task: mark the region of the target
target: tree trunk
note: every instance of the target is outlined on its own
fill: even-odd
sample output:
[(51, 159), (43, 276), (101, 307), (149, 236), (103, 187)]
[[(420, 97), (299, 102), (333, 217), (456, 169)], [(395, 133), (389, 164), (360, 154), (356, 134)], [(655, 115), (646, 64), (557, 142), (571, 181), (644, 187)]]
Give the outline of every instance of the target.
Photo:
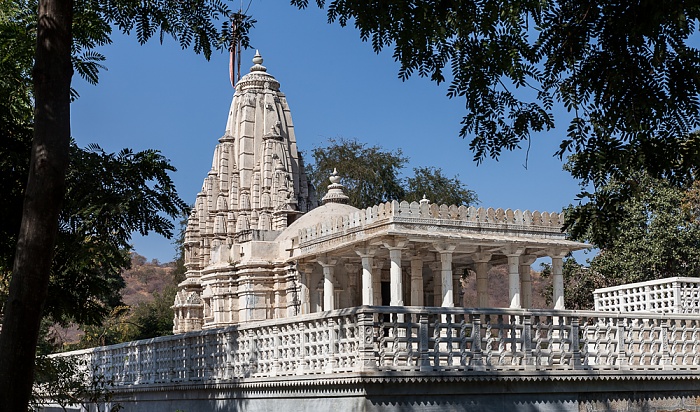
[(22, 412), (27, 410), (33, 380), (34, 360), (43, 306), (46, 300), (54, 247), (57, 235), (59, 214), (65, 190), (65, 175), (69, 160), (70, 128), (70, 85), (72, 76), (71, 51), (72, 0), (40, 0), (38, 13), (37, 42), (34, 71), (35, 113), (34, 136), (29, 175), (26, 188), (21, 227), (17, 245), (8, 299), (6, 303), (0, 339), (0, 411)]

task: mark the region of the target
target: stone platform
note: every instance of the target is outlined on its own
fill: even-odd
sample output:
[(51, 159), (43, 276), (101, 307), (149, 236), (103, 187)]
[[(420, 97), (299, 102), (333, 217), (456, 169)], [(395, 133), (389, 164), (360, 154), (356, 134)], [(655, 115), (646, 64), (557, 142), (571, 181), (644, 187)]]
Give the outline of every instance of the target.
[(364, 306), (315, 314), (239, 325), (74, 352), (62, 355), (81, 358), (98, 374), (113, 383), (114, 399), (128, 411), (315, 411), (457, 411), (579, 411), (696, 410), (700, 394), (700, 316), (692, 314), (668, 314), (534, 310)]

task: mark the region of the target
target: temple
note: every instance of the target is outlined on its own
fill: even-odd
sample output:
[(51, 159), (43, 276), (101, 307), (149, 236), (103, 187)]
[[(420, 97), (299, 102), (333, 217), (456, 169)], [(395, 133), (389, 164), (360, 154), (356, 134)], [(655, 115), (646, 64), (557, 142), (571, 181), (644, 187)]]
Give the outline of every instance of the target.
[[(108, 388), (104, 400), (86, 391), (84, 401), (66, 408), (65, 400), (52, 398), (52, 387), (43, 386), (43, 412), (123, 409), (130, 412), (215, 411), (356, 411), (379, 412), (436, 411), (530, 411), (607, 412), (697, 410), (700, 402), (700, 278), (675, 278), (595, 290), (595, 311), (565, 310), (561, 259), (569, 252), (588, 246), (567, 240), (562, 230), (563, 215), (555, 213), (439, 205), (427, 199), (413, 203), (392, 201), (361, 210), (348, 204), (338, 173), (329, 176), (328, 191), (320, 202), (308, 180), (298, 150), (289, 108), (278, 83), (266, 70), (257, 54), (250, 72), (238, 82), (225, 132), (214, 152), (214, 160), (188, 221), (184, 246), (187, 272), (174, 301), (174, 335), (51, 355), (74, 361), (77, 379), (88, 388)], [(531, 263), (542, 256), (552, 258), (552, 308), (533, 308)], [(489, 292), (489, 266), (507, 265), (508, 288)], [(466, 273), (476, 276), (476, 294), (461, 294)], [(489, 301), (489, 296), (498, 296), (501, 307)]]
[[(487, 276), (490, 265), (508, 264), (510, 308), (532, 308), (531, 264), (539, 257), (551, 257), (553, 272), (553, 300), (555, 309), (564, 309), (562, 267), (562, 258), (571, 251), (586, 248), (585, 244), (569, 241), (562, 232), (562, 214), (432, 204), (429, 199), (411, 203), (393, 201), (362, 210), (348, 204), (338, 174), (331, 175), (327, 193), (318, 205), (314, 189), (306, 177), (303, 160), (298, 152), (290, 110), (279, 83), (262, 64), (263, 58), (256, 52), (250, 72), (237, 83), (225, 131), (214, 151), (212, 168), (206, 177), (188, 221), (184, 243), (187, 273), (174, 302), (174, 332), (179, 333), (364, 305), (462, 307), (490, 308)], [(477, 302), (464, 302), (460, 291), (460, 279), (467, 270), (475, 271), (477, 280)]]

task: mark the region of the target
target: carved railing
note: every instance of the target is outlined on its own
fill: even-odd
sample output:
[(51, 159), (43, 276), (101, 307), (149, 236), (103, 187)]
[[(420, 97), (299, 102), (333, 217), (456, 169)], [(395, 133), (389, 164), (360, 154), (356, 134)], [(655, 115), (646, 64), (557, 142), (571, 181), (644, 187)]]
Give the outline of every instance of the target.
[(493, 372), (506, 373), (527, 371), (555, 376), (569, 374), (577, 370), (639, 371), (700, 370), (700, 316), (534, 310), (389, 307), (369, 307), (365, 306), (285, 319), (252, 323), (221, 329), (196, 332), (55, 355), (81, 357), (98, 373), (116, 385), (144, 385), (168, 383), (224, 382), (250, 378), (308, 375), (330, 375), (354, 372), (438, 372), (463, 374)]
[(598, 289), (594, 291), (595, 310), (600, 311), (671, 313), (700, 313), (700, 278), (675, 277), (651, 281), (621, 285), (620, 286)]
[(346, 233), (372, 225), (392, 221), (410, 223), (437, 223), (445, 225), (457, 225), (467, 228), (499, 228), (511, 230), (529, 230), (542, 231), (564, 237), (561, 231), (564, 219), (563, 213), (513, 210), (509, 209), (478, 208), (452, 205), (452, 206), (402, 201), (404, 202), (391, 201), (360, 210), (348, 216), (335, 218), (299, 230), (299, 243), (302, 245), (313, 242), (331, 235)]

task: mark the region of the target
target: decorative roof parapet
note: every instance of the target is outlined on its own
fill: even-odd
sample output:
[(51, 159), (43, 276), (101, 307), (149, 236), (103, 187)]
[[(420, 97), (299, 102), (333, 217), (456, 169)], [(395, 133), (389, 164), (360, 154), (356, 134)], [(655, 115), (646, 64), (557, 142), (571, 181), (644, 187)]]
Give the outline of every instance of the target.
[(299, 245), (306, 244), (330, 235), (343, 233), (350, 230), (382, 222), (415, 223), (425, 223), (456, 224), (460, 226), (478, 228), (492, 228), (536, 230), (546, 232), (556, 232), (563, 236), (562, 229), (564, 221), (564, 213), (551, 212), (527, 211), (475, 207), (438, 205), (425, 202), (403, 202), (391, 201), (361, 210), (346, 217), (340, 217), (319, 223), (315, 226), (299, 229)]

